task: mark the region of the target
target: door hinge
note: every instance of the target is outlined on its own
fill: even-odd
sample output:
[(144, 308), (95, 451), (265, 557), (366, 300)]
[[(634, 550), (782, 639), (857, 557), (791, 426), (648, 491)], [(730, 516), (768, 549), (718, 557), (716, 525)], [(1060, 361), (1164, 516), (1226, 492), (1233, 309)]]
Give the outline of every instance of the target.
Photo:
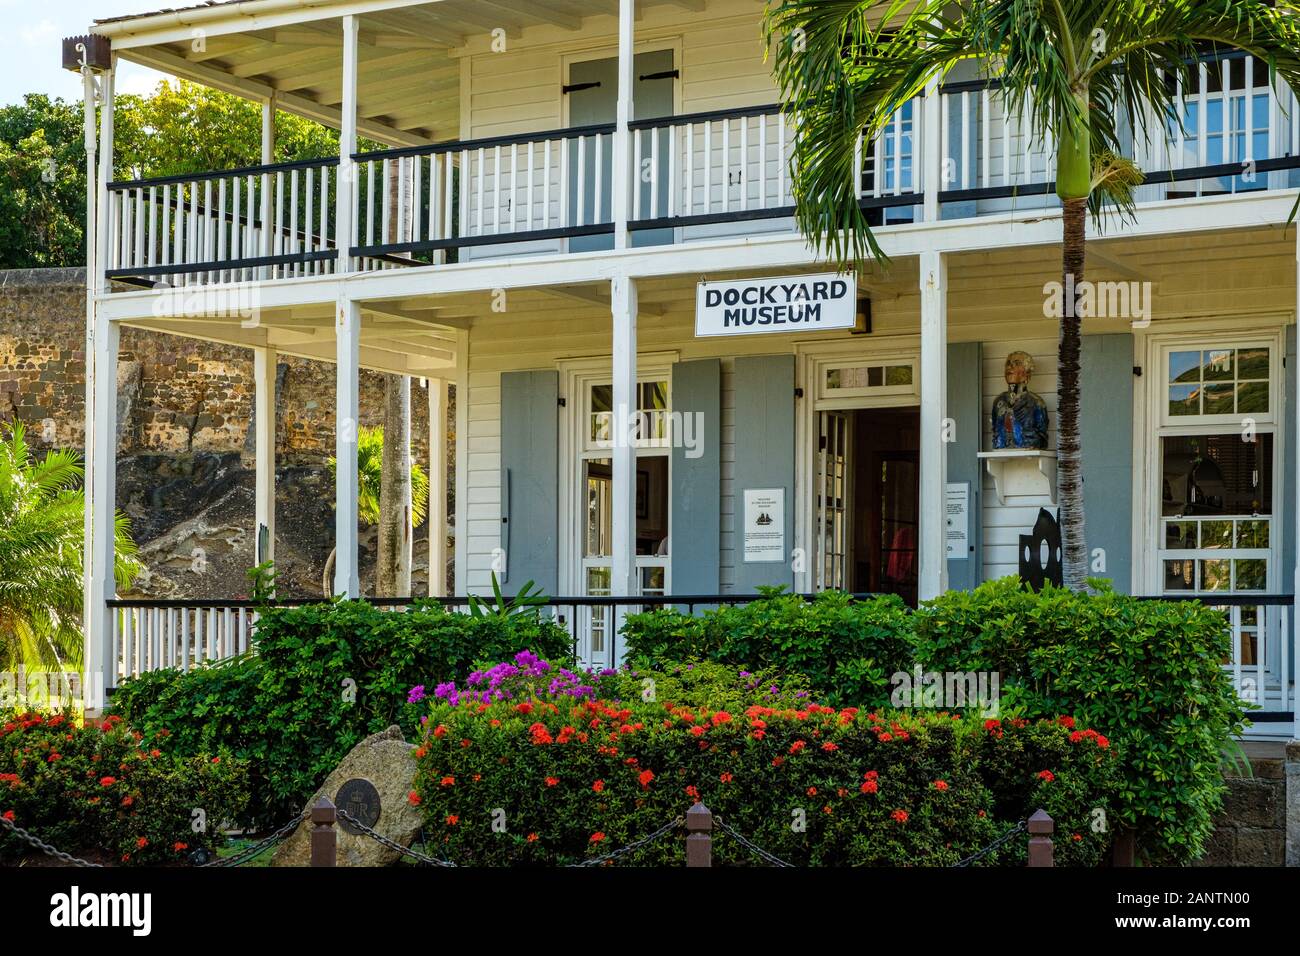
[(1143, 373), (1142, 366), (1133, 366), (1132, 369), (1133, 375), (1136, 377), (1141, 377)]
[(638, 81), (645, 81), (667, 79), (677, 79), (680, 75), (680, 71), (676, 69), (640, 75)]
[(565, 94), (601, 87), (601, 81), (569, 84), (562, 86), (562, 93)]
[(556, 400), (559, 407), (567, 407), (567, 399), (564, 397), (560, 397)]

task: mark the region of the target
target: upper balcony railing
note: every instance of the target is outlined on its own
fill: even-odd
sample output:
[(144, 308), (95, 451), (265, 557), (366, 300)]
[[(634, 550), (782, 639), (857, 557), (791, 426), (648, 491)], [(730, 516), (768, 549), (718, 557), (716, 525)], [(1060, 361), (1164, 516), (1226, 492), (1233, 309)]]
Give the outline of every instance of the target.
[[(614, 124), (355, 154), (353, 228), (345, 249), (355, 271), (445, 264), (449, 262), (613, 248)], [(340, 269), (334, 216), (340, 161), (331, 158), (235, 170), (110, 184), (108, 277), (139, 283), (182, 285), (326, 275)], [(629, 125), (632, 177), (629, 224), (633, 246), (660, 245), (721, 236), (793, 230), (792, 155), (794, 117), (776, 105), (638, 120)], [(858, 200), (877, 227), (923, 219), (925, 156), (930, 144), (939, 151), (942, 180), (937, 187), (941, 219), (957, 219), (1054, 206), (1054, 143), (1032, 134), (1027, 109), (1017, 116), (1006, 111), (994, 80), (947, 83), (938, 97), (940, 143), (923, 143), (925, 98), (909, 101), (874, 141), (857, 144)], [(1261, 63), (1245, 55), (1200, 63), (1187, 89), (1170, 79), (1171, 115), (1126, 124), (1125, 150), (1147, 174), (1135, 198), (1145, 202), (1300, 186), (1300, 107), (1290, 90), (1276, 91)]]

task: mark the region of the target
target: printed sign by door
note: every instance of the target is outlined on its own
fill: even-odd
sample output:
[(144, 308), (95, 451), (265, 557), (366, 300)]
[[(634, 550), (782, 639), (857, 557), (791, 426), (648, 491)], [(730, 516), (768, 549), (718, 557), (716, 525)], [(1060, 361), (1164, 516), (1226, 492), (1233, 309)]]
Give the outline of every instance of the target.
[(721, 282), (701, 282), (697, 287), (696, 337), (854, 329), (857, 318), (857, 291), (855, 275), (817, 274), (810, 275), (761, 278)]
[(785, 522), (784, 517), (785, 489), (746, 489), (743, 494), (743, 561), (749, 563), (780, 563), (785, 561)]

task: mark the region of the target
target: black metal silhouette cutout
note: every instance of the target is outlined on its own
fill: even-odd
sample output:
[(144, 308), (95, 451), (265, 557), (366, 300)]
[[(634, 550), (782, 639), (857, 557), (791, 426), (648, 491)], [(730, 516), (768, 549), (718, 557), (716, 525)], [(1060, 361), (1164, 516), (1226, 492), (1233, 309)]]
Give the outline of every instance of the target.
[[(1041, 507), (1031, 534), (1019, 536), (1019, 578), (1034, 591), (1040, 591), (1047, 582), (1058, 588), (1063, 585), (1062, 568), (1062, 550), (1060, 526), (1057, 518)], [(1044, 550), (1047, 554), (1044, 562)]]

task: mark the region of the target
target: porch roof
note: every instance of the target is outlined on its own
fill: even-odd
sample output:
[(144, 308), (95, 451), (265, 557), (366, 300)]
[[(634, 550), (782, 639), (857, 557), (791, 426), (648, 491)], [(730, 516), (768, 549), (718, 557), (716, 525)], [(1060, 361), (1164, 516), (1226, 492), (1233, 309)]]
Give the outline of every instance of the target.
[[(359, 19), (358, 130), (362, 136), (393, 146), (414, 146), (459, 139), (461, 120), (460, 58), (467, 53), (490, 49), (494, 37), (504, 36), (507, 42), (544, 35), (547, 41), (615, 33), (619, 0), (230, 0), (95, 21), (91, 31), (109, 37), (120, 58), (261, 102), (274, 94), (280, 109), (338, 127), (342, 97), (342, 35), (339, 18), (351, 14)], [(639, 7), (668, 5), (701, 10), (706, 0), (641, 0)]]

